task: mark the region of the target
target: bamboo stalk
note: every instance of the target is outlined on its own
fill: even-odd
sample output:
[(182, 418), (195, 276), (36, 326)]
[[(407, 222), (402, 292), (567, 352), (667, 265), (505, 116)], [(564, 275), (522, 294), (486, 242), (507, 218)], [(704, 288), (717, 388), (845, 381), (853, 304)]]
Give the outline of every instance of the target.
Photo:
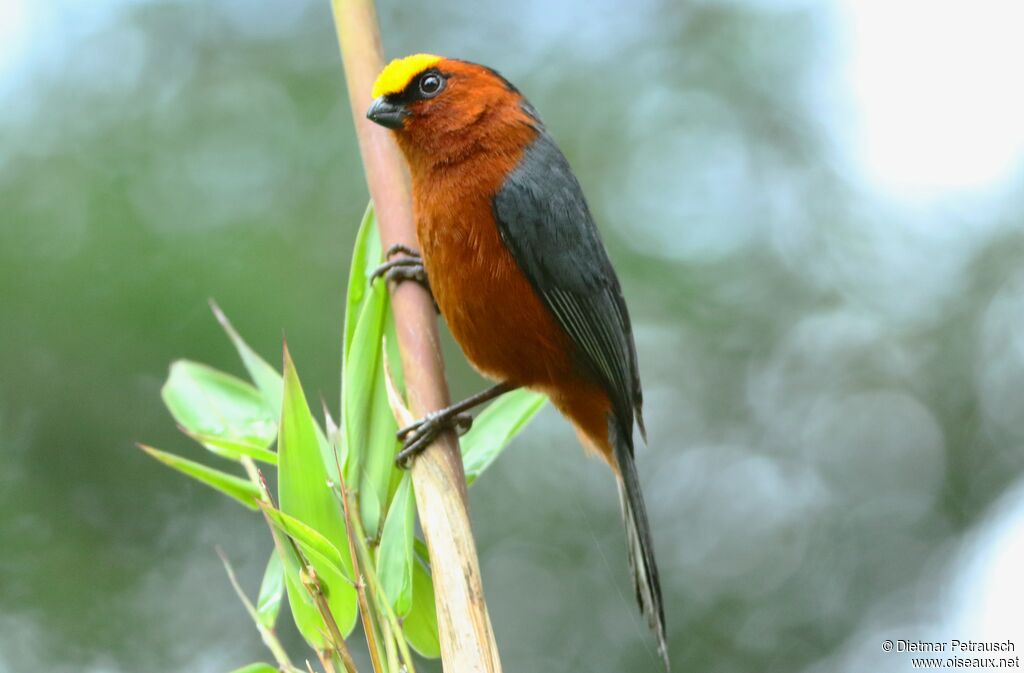
[[(388, 626), (389, 632), (397, 646), (407, 673), (415, 673), (415, 666), (409, 649), (401, 632), (399, 621), (387, 597), (383, 595), (379, 578), (376, 574), (374, 560), (366, 543), (367, 537), (366, 533), (362, 526), (360, 517), (357, 511), (347, 519), (354, 532), (353, 536), (359, 556), (362, 560), (365, 582), (368, 587), (380, 618), (381, 627)], [(352, 510), (358, 510), (357, 505), (352, 503)]]
[[(356, 535), (353, 529), (353, 522), (355, 518), (352, 514), (340, 459), (340, 448), (339, 429), (327, 409), (326, 402), (322, 400), (326, 428), (334, 457), (338, 481), (335, 491), (340, 499), (341, 513), (345, 521), (347, 542), (357, 591), (358, 605), (371, 662), (375, 673), (381, 673), (385, 671), (381, 663), (381, 650), (377, 633), (377, 625), (367, 599), (366, 583), (356, 549)], [(336, 485), (331, 484), (332, 491)]]
[[(413, 463), (412, 475), (420, 520), (430, 552), (443, 665), (451, 673), (498, 673), (502, 670), (484, 597), (478, 562), (468, 514), (464, 473), (457, 442), (447, 435), (427, 448)], [(386, 131), (366, 120), (372, 84), (383, 65), (380, 36), (373, 0), (331, 0), (360, 152), (384, 250), (397, 243), (416, 246), (408, 177), (397, 147)], [(445, 381), (433, 303), (426, 291), (414, 283), (401, 283), (393, 292), (392, 301), (407, 390), (408, 403), (413, 413), (419, 416), (447, 406), (450, 400)]]
[(225, 568), (230, 583), (259, 632), (264, 643), (272, 653), (278, 664), (278, 668), (287, 673), (293, 673), (298, 670), (292, 663), (286, 652), (278, 639), (274, 630), (263, 625), (257, 615), (256, 609), (242, 588), (226, 555), (220, 547), (216, 545), (215, 550)]

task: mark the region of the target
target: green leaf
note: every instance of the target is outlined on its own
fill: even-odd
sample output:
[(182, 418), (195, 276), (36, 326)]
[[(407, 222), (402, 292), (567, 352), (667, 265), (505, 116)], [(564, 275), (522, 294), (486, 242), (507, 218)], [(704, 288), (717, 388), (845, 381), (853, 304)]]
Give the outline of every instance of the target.
[(508, 393), (497, 399), (475, 418), (471, 428), (460, 441), (467, 484), (472, 484), (487, 467), (491, 464), (514, 437), (518, 434), (543, 406), (547, 399), (544, 395), (523, 389), (519, 389)]
[[(350, 464), (346, 473), (351, 481), (361, 468), (361, 459), (366, 455), (366, 446), (369, 439), (366, 435), (375, 402), (376, 382), (380, 375), (381, 345), (387, 301), (387, 290), (382, 283), (376, 283), (366, 295), (368, 299), (364, 304), (358, 318), (352, 342), (344, 361), (343, 380), (343, 427), (349, 448)], [(360, 461), (352, 462), (357, 456)]]
[(414, 549), (420, 561), (429, 569), (430, 565), (430, 558), (429, 549), (425, 541), (416, 536), (414, 539)]
[[(344, 559), (336, 547), (312, 528), (265, 504), (263, 510), (277, 530), (295, 542), (305, 560), (315, 573), (318, 584), (326, 599), (328, 608), (343, 636), (348, 636), (355, 624), (356, 591), (351, 579), (351, 572), (345, 569)], [(296, 601), (301, 603), (301, 621), (296, 618), (296, 624), (312, 646), (321, 648), (327, 644), (324, 634), (328, 631), (312, 597), (301, 579), (302, 565), (293, 548), (289, 552), (289, 561), (285, 563), (286, 570), (285, 581), (290, 603), (294, 613)]]
[(265, 504), (263, 509), (277, 529), (295, 541), (317, 571), (328, 570), (343, 577), (351, 584), (353, 580), (350, 565), (337, 547), (315, 530), (301, 521)]
[(230, 673), (279, 673), (279, 669), (266, 663), (254, 663), (231, 671)]
[(364, 530), (369, 538), (375, 540), (379, 531), (380, 520), (384, 510), (384, 504), (380, 496), (377, 492), (372, 479), (364, 478), (358, 494), (359, 500), (359, 511), (362, 521)]
[(327, 645), (327, 627), (310, 594), (301, 581), (302, 565), (292, 545), (275, 529), (275, 534), (283, 542), (277, 549), (282, 559), (286, 592), (293, 620), (298, 630), (310, 646), (316, 649), (324, 649)]
[(258, 508), (260, 493), (256, 485), (249, 481), (220, 471), (182, 457), (140, 444), (139, 447), (154, 458), (168, 466), (235, 499), (247, 507), (254, 510)]
[(224, 458), (237, 461), (243, 456), (247, 456), (253, 459), (269, 464), (276, 465), (278, 459), (276, 453), (257, 444), (241, 439), (224, 438), (213, 435), (194, 433), (182, 428), (183, 432), (202, 445), (211, 452)]
[(343, 380), (343, 402), (342, 417), (347, 454), (346, 479), (357, 495), (359, 508), (367, 535), (372, 538), (378, 537), (386, 498), (395, 469), (394, 458), (398, 446), (395, 436), (397, 426), (392, 415), (383, 378), (382, 342), (389, 315), (389, 297), (385, 282), (368, 285), (369, 275), (380, 258), (379, 242), (372, 216), (367, 216), (357, 238), (353, 257), (346, 317), (346, 335)]
[(260, 588), (256, 606), (257, 617), (262, 625), (269, 629), (273, 629), (276, 623), (284, 590), (284, 567), (276, 550), (274, 550), (269, 558)]
[(340, 420), (343, 433), (345, 462), (343, 466), (345, 478), (351, 492), (359, 492), (358, 474), (361, 468), (361, 460), (364, 452), (361, 445), (353, 445), (349, 439), (348, 422), (348, 409), (353, 403), (349, 400), (357, 394), (348, 387), (351, 352), (360, 318), (368, 298), (371, 294), (367, 269), (368, 246), (377, 242), (377, 255), (372, 259), (380, 259), (380, 252), (372, 201), (368, 205), (356, 236), (349, 273), (345, 312), (342, 359), (341, 394), (341, 405)]
[(274, 413), (279, 413), (283, 394), (283, 381), (281, 375), (249, 346), (235, 329), (226, 316), (215, 302), (211, 300), (210, 305), (215, 316), (233, 343), (251, 378)]
[(368, 268), (367, 264), (376, 264), (382, 255), (372, 202), (367, 207), (356, 237), (349, 274), (349, 280), (346, 303), (345, 330), (343, 349), (343, 358), (348, 355), (354, 334), (358, 317), (361, 311), (368, 287), (369, 277), (375, 267)]
[(385, 319), (385, 329), (384, 334), (387, 359), (388, 365), (393, 383), (398, 391), (404, 391), (404, 374), (399, 343), (397, 336), (395, 319), (393, 311), (388, 310)]
[[(279, 460), (279, 494), (280, 510), (329, 541), (347, 540), (344, 520), (338, 503), (328, 484), (328, 474), (324, 457), (331, 451), (322, 452), (322, 444), (327, 444), (311, 414), (290, 354), (285, 348), (284, 363), (284, 388), (278, 452)], [(333, 615), (343, 635), (347, 635), (354, 626), (357, 614), (356, 593), (350, 583), (337, 581), (330, 577), (323, 577), (332, 587), (328, 598)], [(339, 560), (347, 575), (352, 577), (351, 560), (343, 555)], [(295, 605), (295, 581), (287, 581), (290, 604)], [(303, 635), (313, 644), (315, 636), (303, 630)]]
[(165, 404), (179, 425), (191, 433), (244, 441), (266, 448), (272, 443), (277, 433), (277, 425), (271, 408), (260, 393), (251, 385), (235, 377), (202, 364), (180, 360), (172, 364), (169, 376), (161, 392)]
[(440, 647), (434, 593), (431, 577), (428, 570), (420, 561), (413, 563), (413, 595), (412, 608), (403, 621), (403, 629), (407, 642), (422, 656), (428, 658), (438, 658), (440, 654)]
[(413, 573), (414, 557), (413, 546), (415, 523), (415, 502), (410, 473), (405, 472), (389, 509), (383, 529), (377, 561), (377, 573), (385, 594), (391, 602), (396, 613), (401, 617), (406, 616), (412, 607), (413, 591)]
[[(393, 311), (389, 310), (386, 312), (383, 350), (385, 359), (382, 364), (386, 364), (385, 376), (389, 375), (396, 391), (403, 396), (404, 386), (404, 373)], [(390, 480), (387, 495), (385, 502), (389, 502), (394, 495), (406, 471), (399, 469), (391, 469)], [(390, 460), (393, 461), (400, 444), (396, 442), (393, 446)], [(385, 398), (388, 398), (387, 385), (385, 381)], [(397, 421), (394, 426), (397, 433)], [(390, 415), (394, 421), (393, 411)], [(390, 399), (388, 403), (390, 409)]]

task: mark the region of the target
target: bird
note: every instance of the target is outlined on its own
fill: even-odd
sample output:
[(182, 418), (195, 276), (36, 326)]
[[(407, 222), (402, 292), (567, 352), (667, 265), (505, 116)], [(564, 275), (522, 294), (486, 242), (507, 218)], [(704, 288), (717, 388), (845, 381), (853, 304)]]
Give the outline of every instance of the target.
[(394, 281), (415, 279), (430, 289), (436, 306), (471, 365), (496, 384), (481, 393), (433, 413), (398, 433), (405, 443), (398, 459), (409, 461), (441, 433), (469, 426), (468, 411), (509, 391), (523, 387), (544, 393), (575, 428), (582, 445), (605, 460), (616, 476), (637, 600), (656, 638), (665, 669), (669, 668), (663, 601), (651, 531), (635, 462), (634, 425), (647, 441), (642, 412), (643, 397), (630, 318), (620, 284), (576, 176), (533, 105), (500, 72), (480, 64), (428, 54), (416, 54), (389, 62), (373, 84), (367, 119), (391, 131), (410, 169), (417, 246), (395, 245), (375, 273)]

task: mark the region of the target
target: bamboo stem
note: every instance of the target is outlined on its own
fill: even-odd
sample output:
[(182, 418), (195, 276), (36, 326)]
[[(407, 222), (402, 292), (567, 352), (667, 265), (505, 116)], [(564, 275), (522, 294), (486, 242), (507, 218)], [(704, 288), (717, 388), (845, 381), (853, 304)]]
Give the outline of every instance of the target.
[[(398, 618), (388, 598), (384, 595), (379, 578), (376, 574), (374, 562), (369, 549), (365, 542), (367, 538), (357, 511), (356, 515), (351, 518), (351, 524), (354, 530), (357, 549), (363, 561), (364, 575), (378, 613), (381, 617), (381, 624), (382, 628), (387, 625), (397, 644), (408, 673), (415, 673), (415, 668), (410, 651), (402, 633)], [(357, 508), (353, 502), (353, 509)]]
[(357, 553), (353, 523), (354, 519), (349, 504), (348, 493), (340, 460), (340, 449), (335, 439), (340, 434), (324, 403), (325, 422), (328, 429), (328, 436), (332, 438), (332, 447), (338, 479), (337, 492), (340, 499), (342, 515), (346, 523), (346, 533), (350, 558), (356, 583), (359, 609), (371, 662), (375, 673), (381, 673), (385, 671), (381, 663), (381, 651), (378, 638), (377, 625), (367, 599), (366, 584)]
[(218, 545), (215, 550), (225, 568), (230, 583), (259, 632), (264, 643), (274, 656), (280, 670), (290, 673), (297, 671), (277, 637), (275, 631), (271, 628), (265, 627), (258, 618), (256, 610), (249, 598), (242, 588), (226, 555)]
[[(430, 551), (443, 663), (449, 673), (500, 673), (501, 667), (484, 596), (477, 557), (468, 514), (464, 473), (457, 442), (446, 434), (420, 455), (413, 464), (412, 475), (420, 520)], [(416, 241), (407, 173), (397, 147), (386, 131), (365, 119), (372, 84), (383, 65), (380, 36), (373, 0), (331, 0), (360, 152), (384, 250), (397, 243), (412, 244)], [(393, 308), (410, 409), (418, 416), (446, 407), (450, 400), (445, 380), (433, 304), (428, 294), (415, 283), (402, 283), (392, 292)]]

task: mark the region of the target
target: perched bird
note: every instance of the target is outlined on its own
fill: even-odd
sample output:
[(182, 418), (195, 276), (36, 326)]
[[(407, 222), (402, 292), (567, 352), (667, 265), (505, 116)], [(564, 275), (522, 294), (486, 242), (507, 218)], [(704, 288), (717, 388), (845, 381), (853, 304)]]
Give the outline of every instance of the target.
[(376, 79), (367, 118), (391, 130), (411, 170), (419, 254), (401, 245), (388, 252), (404, 254), (379, 269), (391, 278), (415, 278), (428, 282), (437, 306), (470, 363), (485, 376), (498, 382), (493, 388), (432, 415), (399, 433), (406, 443), (401, 458), (407, 458), (459, 423), (468, 409), (519, 386), (541, 391), (573, 423), (583, 444), (605, 459), (617, 477), (638, 601), (657, 638), (660, 652), (668, 667), (663, 606), (650, 529), (634, 461), (634, 420), (643, 435), (642, 398), (634, 340), (622, 291), (576, 177), (530, 102), (498, 72), (477, 64), (420, 53), (391, 62)]

